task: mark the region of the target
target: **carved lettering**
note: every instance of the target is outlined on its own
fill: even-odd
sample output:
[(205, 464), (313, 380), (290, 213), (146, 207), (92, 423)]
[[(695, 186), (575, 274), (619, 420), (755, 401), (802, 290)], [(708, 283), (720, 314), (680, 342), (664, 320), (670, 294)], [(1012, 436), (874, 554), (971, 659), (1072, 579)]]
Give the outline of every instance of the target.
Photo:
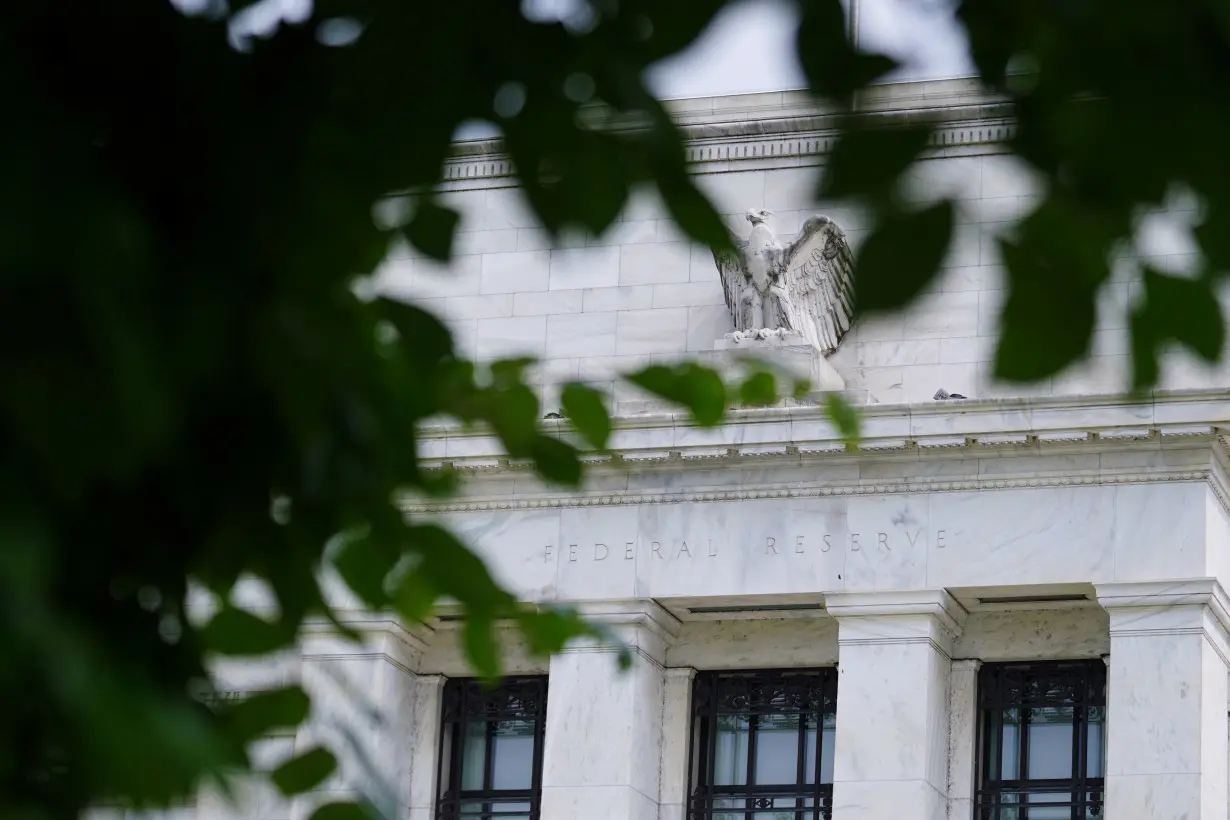
[[(864, 552), (861, 532), (852, 532), (845, 535), (825, 532), (809, 532), (793, 535), (792, 553), (796, 555), (808, 555), (808, 537), (821, 553), (828, 553), (843, 545), (834, 539), (845, 539), (845, 548), (850, 552)], [(587, 544), (563, 544), (558, 546), (567, 548), (567, 561), (573, 563), (588, 561), (601, 562), (611, 558), (612, 549), (608, 541), (594, 541)], [(702, 553), (695, 552), (696, 540), (670, 538), (665, 541), (649, 540), (650, 551), (660, 559), (687, 557), (689, 560)], [(925, 549), (932, 544), (939, 550), (949, 547), (946, 528), (929, 531), (923, 527), (900, 530), (910, 548), (921, 546)], [(892, 554), (894, 530), (874, 530), (874, 552)], [(763, 540), (763, 555), (782, 555), (777, 536), (764, 535)], [(630, 561), (635, 559), (639, 541), (616, 541), (623, 544), (623, 560)], [(704, 554), (712, 559), (718, 557), (719, 550), (713, 538), (705, 539)], [(548, 544), (543, 546), (543, 559), (546, 564), (557, 560), (556, 545)], [(756, 548), (754, 539), (750, 547), (753, 552)]]

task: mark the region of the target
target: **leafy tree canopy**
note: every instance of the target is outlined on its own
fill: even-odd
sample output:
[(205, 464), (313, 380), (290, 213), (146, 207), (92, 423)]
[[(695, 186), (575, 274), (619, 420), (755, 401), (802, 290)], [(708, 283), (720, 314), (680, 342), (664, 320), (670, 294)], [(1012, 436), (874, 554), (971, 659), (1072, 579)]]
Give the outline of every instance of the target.
[[(688, 175), (680, 133), (642, 80), (646, 67), (689, 46), (728, 0), (581, 0), (586, 13), (568, 25), (527, 21), (514, 1), (319, 0), (310, 19), (286, 22), (267, 40), (228, 39), (228, 22), (250, 10), (215, 0), (186, 15), (165, 1), (9, 2), (0, 11), (0, 180), (0, 267), (5, 297), (0, 307), (0, 481), (0, 689), (8, 706), (0, 749), (0, 816), (18, 818), (68, 817), (100, 799), (155, 805), (189, 792), (203, 773), (246, 763), (245, 744), (273, 727), (301, 722), (308, 702), (298, 688), (272, 692), (226, 708), (208, 704), (208, 655), (260, 655), (292, 643), (304, 618), (332, 616), (316, 578), (326, 557), (365, 604), (420, 619), (443, 596), (467, 607), (466, 648), (481, 673), (499, 673), (492, 622), (513, 617), (543, 652), (591, 628), (566, 612), (522, 608), (492, 581), (480, 561), (446, 530), (401, 516), (393, 501), (400, 491), (444, 495), (451, 481), (421, 468), (414, 445), (420, 421), (438, 415), (491, 426), (513, 458), (531, 460), (547, 479), (573, 485), (583, 478), (576, 448), (545, 432), (521, 361), (480, 369), (456, 356), (446, 327), (417, 307), (355, 296), (356, 279), (372, 271), (399, 236), (432, 257), (447, 259), (459, 216), (432, 197), (459, 123), (483, 118), (498, 124), (530, 205), (548, 231), (607, 229), (637, 185), (655, 187), (681, 229), (700, 243), (727, 242), (722, 222)], [(1203, 199), (1202, 270), (1184, 279), (1149, 269), (1131, 327), (1137, 386), (1155, 382), (1159, 346), (1175, 341), (1214, 359), (1225, 335), (1214, 289), (1230, 261), (1230, 2), (1202, 0), (1163, 6), (1142, 0), (964, 0), (958, 8), (982, 82), (1011, 101), (1019, 124), (1007, 147), (1046, 179), (1045, 195), (1002, 243), (1009, 287), (996, 366), (1003, 377), (1045, 378), (1086, 353), (1112, 247), (1132, 236), (1134, 215), (1182, 185)], [(858, 91), (894, 68), (891, 59), (852, 48), (839, 0), (799, 0), (798, 52), (815, 96), (851, 112), (822, 193), (869, 204), (876, 224), (859, 257), (860, 302), (863, 312), (899, 308), (932, 281), (951, 232), (951, 203), (911, 206), (894, 186), (926, 147), (926, 126), (886, 133), (848, 107)], [(689, 406), (701, 423), (717, 423), (729, 401), (763, 397), (765, 381), (730, 387), (699, 366), (685, 365), (630, 374), (639, 385)], [(276, 619), (225, 604), (202, 626), (185, 615), (190, 580), (226, 597), (241, 574), (264, 579), (277, 596)], [(603, 448), (612, 427), (604, 398), (577, 384), (564, 391), (563, 407), (590, 446)], [(305, 790), (328, 774), (333, 759), (322, 749), (287, 764), (273, 779), (286, 792)], [(373, 204), (393, 192), (409, 195), (409, 220), (391, 229), (373, 222)], [(614, 131), (580, 107), (597, 102), (641, 125)], [(336, 805), (318, 817), (350, 816)]]

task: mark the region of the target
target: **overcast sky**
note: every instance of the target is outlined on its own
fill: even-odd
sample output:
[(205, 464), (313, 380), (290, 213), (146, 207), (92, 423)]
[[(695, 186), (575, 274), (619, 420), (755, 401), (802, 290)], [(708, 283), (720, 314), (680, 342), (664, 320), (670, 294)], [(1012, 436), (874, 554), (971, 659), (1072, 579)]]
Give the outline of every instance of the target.
[[(676, 98), (797, 89), (806, 85), (797, 61), (794, 38), (797, 19), (791, 4), (777, 0), (745, 0), (727, 9), (688, 51), (657, 66), (650, 79), (659, 96)], [(906, 65), (892, 79), (935, 79), (970, 75), (974, 71), (969, 63), (963, 31), (953, 18), (949, 0), (859, 0), (860, 47), (887, 52)]]

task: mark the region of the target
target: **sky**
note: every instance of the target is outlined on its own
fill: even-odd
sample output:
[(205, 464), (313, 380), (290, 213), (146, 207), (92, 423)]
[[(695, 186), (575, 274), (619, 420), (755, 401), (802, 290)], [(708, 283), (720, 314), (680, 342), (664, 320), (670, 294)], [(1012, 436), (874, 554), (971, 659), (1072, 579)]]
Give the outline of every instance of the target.
[[(656, 66), (649, 80), (660, 98), (679, 98), (798, 89), (806, 85), (795, 52), (794, 33), (798, 18), (790, 4), (779, 0), (746, 0), (725, 10), (701, 38), (683, 53)], [(890, 80), (934, 79), (973, 75), (974, 71), (968, 59), (964, 34), (959, 24), (953, 19), (949, 0), (854, 0), (859, 3), (859, 44), (863, 49), (884, 51), (905, 64)], [(538, 0), (558, 3), (562, 0)]]
[[(727, 8), (689, 49), (654, 67), (647, 81), (660, 98), (671, 99), (800, 89), (806, 85), (797, 59), (794, 38), (797, 16), (793, 4), (784, 0), (743, 0)], [(953, 0), (842, 0), (858, 3), (860, 48), (883, 51), (904, 64), (901, 69), (886, 80), (937, 79), (972, 75), (963, 31), (952, 15)], [(261, 0), (233, 19), (230, 32), (236, 48), (246, 48), (252, 39), (270, 35), (283, 23), (302, 23), (312, 17), (314, 0)], [(523, 12), (531, 19), (561, 20), (567, 25), (584, 26), (588, 5), (580, 0), (521, 0)], [(170, 0), (187, 13), (201, 13), (226, 0)], [(459, 139), (471, 139), (489, 135), (493, 127), (464, 126)], [(344, 35), (334, 44), (341, 45), (347, 40)], [(357, 28), (347, 36), (360, 36)]]

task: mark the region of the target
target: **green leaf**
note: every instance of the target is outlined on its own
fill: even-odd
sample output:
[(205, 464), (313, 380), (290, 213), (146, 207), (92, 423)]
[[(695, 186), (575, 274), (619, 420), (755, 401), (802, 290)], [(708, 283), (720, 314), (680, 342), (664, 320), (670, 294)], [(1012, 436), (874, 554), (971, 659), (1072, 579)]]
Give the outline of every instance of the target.
[(638, 372), (626, 375), (627, 380), (658, 396), (682, 405), (691, 412), (696, 423), (701, 426), (714, 426), (720, 423), (725, 413), (727, 399), (725, 386), (720, 375), (711, 369), (694, 363), (685, 363), (672, 366), (653, 365)]
[(582, 465), (577, 450), (565, 442), (549, 436), (539, 435), (530, 447), (531, 456), (539, 473), (548, 480), (565, 486), (574, 487), (580, 483), (583, 471)]
[(881, 54), (860, 52), (854, 49), (847, 35), (848, 26), (841, 0), (801, 0), (801, 15), (796, 37), (798, 58), (813, 92), (847, 106), (851, 101), (853, 94), (893, 71), (898, 65), (893, 59)]
[(380, 820), (368, 807), (356, 802), (331, 802), (318, 807), (310, 816), (309, 820)]
[[(510, 456), (517, 458), (534, 457), (534, 449), (540, 437), (538, 430), (541, 417), (539, 397), (528, 385), (518, 383), (485, 392), (481, 415), (488, 420), (501, 440)], [(514, 378), (508, 373), (503, 373), (502, 378)]]
[(740, 396), (741, 404), (748, 406), (758, 406), (771, 405), (778, 400), (775, 376), (769, 371), (759, 371), (749, 376), (740, 387)]
[(571, 640), (577, 637), (593, 634), (593, 628), (580, 618), (576, 611), (568, 607), (543, 605), (532, 609), (524, 609), (517, 613), (518, 624), (528, 640), (532, 653), (545, 656), (559, 652)]
[(494, 632), (494, 619), (488, 610), (480, 609), (467, 609), (467, 617), (463, 626), (463, 642), (468, 659), (478, 676), (488, 683), (493, 684), (499, 679), (501, 672), (501, 659)]
[(434, 260), (446, 262), (451, 258), (453, 239), (461, 217), (455, 210), (441, 205), (431, 200), (421, 200), (412, 220), (404, 229), (405, 237), (420, 251)]
[(954, 208), (951, 201), (945, 200), (919, 211), (887, 216), (861, 246), (855, 261), (856, 309), (861, 313), (900, 309), (919, 294), (935, 277), (946, 256), (954, 226)]
[(826, 397), (826, 408), (829, 418), (833, 421), (847, 446), (857, 446), (861, 437), (861, 423), (860, 416), (857, 410), (847, 402), (841, 394), (834, 392), (829, 392)]
[(304, 793), (320, 785), (337, 769), (337, 761), (333, 754), (321, 747), (315, 747), (285, 762), (272, 772), (270, 776), (275, 785), (283, 795), (290, 796)]
[(244, 743), (263, 736), (276, 729), (297, 727), (307, 718), (310, 707), (310, 699), (301, 686), (293, 685), (284, 688), (256, 693), (241, 701), (228, 705), (224, 713), (224, 719), (234, 737)]
[(1215, 364), (1220, 358), (1227, 338), (1220, 303), (1208, 279), (1179, 278), (1146, 267), (1143, 273), (1144, 299), (1134, 312), (1131, 319), (1134, 388), (1141, 390), (1155, 386), (1160, 374), (1159, 355), (1166, 342), (1175, 341), (1191, 349), (1208, 362)]
[(698, 188), (691, 177), (680, 173), (662, 177), (659, 181), (659, 190), (671, 216), (677, 225), (687, 236), (703, 245), (719, 250), (728, 250), (731, 246), (731, 234), (725, 222), (704, 193)]
[(1086, 353), (1095, 327), (1097, 285), (1078, 278), (1062, 276), (1062, 261), (1048, 259), (1043, 252), (1015, 241), (1000, 239), (1001, 254), (1008, 273), (1008, 293), (999, 322), (1000, 338), (996, 352), (994, 373), (996, 378), (1017, 382), (1030, 382), (1053, 376)]
[(399, 579), (394, 595), (394, 606), (399, 615), (409, 623), (421, 622), (427, 618), (439, 596), (428, 577), (416, 568), (407, 572)]
[(333, 562), (349, 587), (368, 605), (378, 609), (388, 602), (384, 583), (401, 554), (393, 544), (381, 543), (377, 534), (369, 531), (358, 535), (345, 537)]
[(293, 642), (294, 632), (281, 625), (267, 621), (247, 611), (228, 606), (220, 610), (200, 632), (203, 641), (210, 650), (225, 655), (262, 655), (288, 645)]
[(820, 198), (840, 198), (881, 193), (891, 188), (926, 149), (933, 131), (932, 126), (920, 125), (874, 128), (863, 125), (856, 125), (844, 131), (831, 152), (823, 174), (820, 192)]
[(604, 395), (598, 390), (583, 384), (573, 382), (565, 385), (561, 392), (561, 403), (564, 411), (581, 435), (597, 450), (605, 449), (612, 431), (612, 421), (606, 406)]

